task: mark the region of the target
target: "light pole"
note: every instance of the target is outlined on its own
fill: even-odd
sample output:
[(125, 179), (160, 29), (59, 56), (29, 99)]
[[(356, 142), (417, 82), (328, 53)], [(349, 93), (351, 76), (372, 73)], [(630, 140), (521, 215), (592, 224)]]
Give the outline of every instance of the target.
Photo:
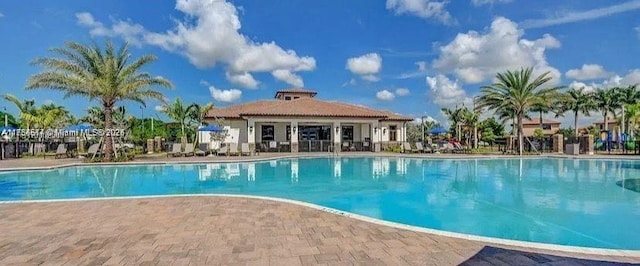
[(144, 139), (144, 132), (145, 134), (144, 129), (145, 129), (144, 124), (144, 108), (141, 104), (140, 106), (141, 112), (141, 125), (142, 135)]
[(4, 108), (3, 106), (4, 114), (4, 123), (5, 129), (8, 125), (8, 118), (6, 106)]

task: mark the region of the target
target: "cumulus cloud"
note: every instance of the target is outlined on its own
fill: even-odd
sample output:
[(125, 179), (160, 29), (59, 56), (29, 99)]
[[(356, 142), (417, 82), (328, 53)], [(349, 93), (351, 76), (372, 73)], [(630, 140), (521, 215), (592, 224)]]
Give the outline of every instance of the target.
[(564, 74), (569, 78), (580, 80), (589, 80), (605, 78), (612, 76), (612, 73), (605, 70), (602, 66), (595, 64), (584, 64), (581, 69), (571, 69)]
[(163, 112), (165, 110), (164, 106), (160, 105), (156, 105), (154, 108), (155, 111), (159, 112)]
[(508, 70), (518, 70), (523, 67), (533, 67), (536, 75), (549, 71), (554, 84), (558, 84), (561, 75), (559, 71), (548, 64), (545, 54), (545, 50), (560, 47), (560, 42), (548, 33), (538, 39), (532, 40), (522, 39), (524, 31), (518, 28), (517, 24), (503, 17), (499, 17), (494, 20), (486, 33), (481, 33), (474, 31), (458, 34), (452, 42), (439, 48), (440, 56), (432, 62), (434, 68), (441, 71), (455, 74), (457, 78), (466, 83), (479, 83), (494, 77), (496, 73)]
[(634, 70), (630, 70), (627, 74), (623, 76), (615, 75), (610, 78), (606, 80), (601, 84), (596, 84), (596, 86), (601, 87), (609, 88), (619, 86), (626, 86), (640, 84), (640, 69), (632, 69)]
[(576, 81), (572, 81), (568, 86), (568, 88), (575, 89), (585, 88), (584, 89), (585, 92), (591, 92), (595, 91), (595, 89), (594, 85), (588, 85), (582, 82)]
[(258, 81), (254, 79), (252, 75), (248, 72), (238, 73), (234, 73), (226, 72), (225, 76), (226, 76), (227, 80), (234, 84), (250, 89), (254, 89), (258, 87), (259, 83)]
[(241, 95), (242, 95), (242, 91), (235, 89), (223, 90), (217, 89), (213, 86), (212, 85), (209, 89), (212, 96), (216, 101), (227, 102), (234, 102), (240, 99)]
[(347, 59), (346, 67), (345, 68), (354, 74), (359, 75), (365, 80), (374, 82), (380, 79), (376, 76), (380, 71), (382, 67), (382, 59), (380, 55), (376, 53), (370, 53), (360, 56)]
[(487, 5), (491, 5), (501, 3), (507, 3), (513, 1), (511, 0), (472, 0), (473, 5), (476, 6)]
[(434, 122), (438, 123), (438, 121), (434, 118), (430, 116), (426, 115), (428, 116), (420, 117), (415, 117), (412, 123), (417, 124), (422, 124), (424, 122)]
[(378, 91), (376, 94), (376, 98), (379, 100), (384, 101), (391, 101), (396, 98), (395, 97), (394, 93), (389, 91), (385, 89), (385, 90)]
[(280, 69), (279, 70), (275, 70), (271, 73), (275, 78), (296, 87), (303, 87), (304, 85), (303, 81), (301, 77), (297, 75), (292, 73), (290, 70)]
[(441, 107), (449, 108), (461, 103), (470, 106), (473, 104), (471, 98), (467, 97), (465, 90), (461, 87), (457, 80), (453, 81), (446, 76), (441, 74), (431, 77), (427, 77), (426, 81), (431, 93), (433, 102)]
[(449, 1), (445, 0), (438, 1), (434, 0), (386, 0), (386, 9), (391, 10), (397, 15), (407, 14), (427, 19), (434, 19), (446, 25), (456, 23), (449, 13), (446, 9), (446, 6)]
[(126, 21), (114, 21), (113, 26), (109, 27), (94, 19), (90, 13), (76, 13), (78, 24), (90, 28), (90, 34), (97, 36), (119, 36), (132, 42), (136, 42), (160, 47), (165, 50), (185, 56), (194, 66), (201, 68), (214, 67), (219, 64), (225, 65), (228, 72), (233, 74), (229, 75), (230, 81), (251, 86), (258, 84), (244, 73), (279, 71), (281, 73), (288, 72), (313, 71), (316, 66), (315, 58), (308, 56), (300, 56), (293, 50), (287, 50), (279, 46), (274, 41), (261, 43), (254, 41), (240, 33), (241, 26), (237, 7), (225, 0), (177, 0), (176, 9), (184, 14), (184, 19), (176, 22), (176, 27), (158, 32), (147, 31), (143, 26)]
[(410, 94), (410, 90), (406, 88), (399, 88), (395, 90), (395, 94), (399, 96), (406, 96)]

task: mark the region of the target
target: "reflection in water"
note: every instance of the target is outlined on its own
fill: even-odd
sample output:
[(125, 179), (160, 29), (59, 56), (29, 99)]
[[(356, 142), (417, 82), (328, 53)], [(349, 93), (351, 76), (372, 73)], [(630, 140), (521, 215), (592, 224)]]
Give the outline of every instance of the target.
[(47, 171), (13, 172), (0, 173), (0, 200), (69, 198), (208, 193), (246, 194), (279, 197), (303, 201), (392, 221), (450, 231), (549, 243), (582, 245), (596, 247), (623, 247), (640, 249), (640, 222), (640, 193), (618, 187), (615, 182), (640, 177), (640, 162), (566, 159), (509, 159), (489, 160), (481, 159), (459, 160), (388, 158), (331, 158), (280, 160), (247, 163), (218, 163), (195, 165), (140, 165), (136, 166), (72, 167)]

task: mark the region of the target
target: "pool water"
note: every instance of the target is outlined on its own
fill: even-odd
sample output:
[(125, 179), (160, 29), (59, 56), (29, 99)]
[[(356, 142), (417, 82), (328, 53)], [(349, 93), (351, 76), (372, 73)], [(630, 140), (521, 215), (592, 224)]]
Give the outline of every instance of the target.
[(624, 188), (624, 180), (640, 177), (640, 161), (587, 160), (544, 158), (520, 159), (431, 159), (372, 157), (343, 157), (339, 158), (302, 158), (243, 163), (104, 166), (83, 166), (62, 168), (51, 170), (0, 172), (0, 201), (186, 194), (215, 193), (268, 196), (302, 201), (384, 220), (439, 230), (516, 240), (564, 245), (619, 249), (640, 250), (640, 193)]

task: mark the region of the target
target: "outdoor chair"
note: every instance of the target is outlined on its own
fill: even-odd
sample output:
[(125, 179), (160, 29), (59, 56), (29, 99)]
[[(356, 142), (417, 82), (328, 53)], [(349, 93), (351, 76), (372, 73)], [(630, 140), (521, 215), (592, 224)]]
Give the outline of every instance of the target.
[(62, 156), (68, 157), (66, 144), (58, 144), (55, 155), (55, 159), (62, 158)]
[(187, 156), (193, 156), (195, 155), (194, 148), (194, 144), (192, 143), (188, 143), (185, 145), (185, 149), (183, 153), (182, 151), (182, 155)]
[(223, 155), (228, 156), (229, 154), (228, 148), (229, 148), (227, 144), (222, 144), (224, 145), (221, 145), (217, 152), (217, 155), (221, 155), (221, 156)]
[(236, 143), (231, 143), (230, 146), (229, 155), (239, 155), (238, 148), (238, 144)]
[(343, 142), (342, 145), (342, 151), (348, 151), (349, 149), (349, 142)]
[(403, 147), (404, 153), (408, 153), (413, 152), (415, 151), (413, 150), (410, 143), (408, 142), (403, 142)]
[(181, 144), (179, 143), (175, 143), (172, 145), (172, 149), (170, 153), (169, 151), (167, 154), (167, 156), (180, 156), (182, 153), (181, 148)]
[(99, 150), (100, 146), (100, 144), (96, 143), (97, 144), (92, 144), (88, 149), (86, 154), (87, 156), (87, 157), (95, 155), (98, 156), (101, 154)]
[(424, 147), (423, 146), (421, 142), (416, 142), (415, 145), (416, 146), (415, 151), (420, 153), (424, 153), (426, 152)]
[(363, 151), (370, 151), (370, 146), (369, 142), (365, 141), (364, 143), (363, 141)]
[(277, 151), (277, 142), (275, 141), (270, 141), (269, 144), (269, 149), (270, 153), (272, 151)]
[(201, 143), (198, 145), (198, 149), (199, 150), (195, 151), (195, 155), (198, 156), (206, 156), (209, 152), (208, 148), (208, 144), (206, 143)]
[(241, 146), (241, 153), (239, 154), (244, 155), (250, 156), (251, 154), (249, 147), (249, 144), (247, 143), (242, 143)]

